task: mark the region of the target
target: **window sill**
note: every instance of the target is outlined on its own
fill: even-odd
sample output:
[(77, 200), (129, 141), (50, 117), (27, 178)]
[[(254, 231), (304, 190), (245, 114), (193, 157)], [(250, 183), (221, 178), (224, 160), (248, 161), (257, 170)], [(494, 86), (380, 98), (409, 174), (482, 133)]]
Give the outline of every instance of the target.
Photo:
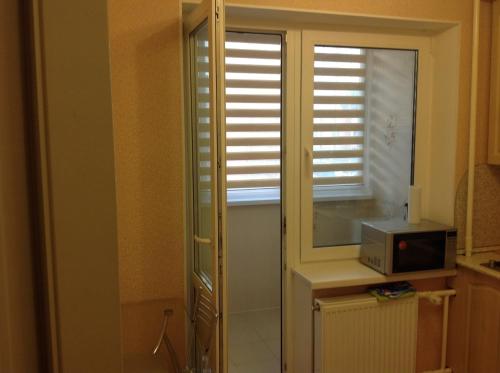
[(227, 194), (227, 205), (230, 206), (259, 205), (276, 205), (280, 204), (281, 198), (280, 188), (251, 188), (247, 189), (228, 189)]
[(318, 186), (314, 188), (313, 194), (313, 198), (314, 202), (333, 201), (340, 201), (359, 200), (372, 199), (373, 196), (370, 190), (366, 186), (360, 185), (362, 186)]
[(433, 270), (407, 273), (398, 275), (386, 276), (360, 263), (358, 259), (350, 259), (348, 260), (342, 260), (304, 264), (292, 269), (293, 274), (305, 281), (312, 290), (370, 285), (384, 283), (446, 277), (456, 276), (458, 270), (454, 269)]
[[(227, 192), (227, 206), (252, 205), (267, 205), (280, 204), (281, 198), (280, 188), (251, 188), (247, 189), (229, 189)], [(373, 199), (372, 193), (364, 186), (321, 186), (314, 189), (314, 202), (362, 200)]]

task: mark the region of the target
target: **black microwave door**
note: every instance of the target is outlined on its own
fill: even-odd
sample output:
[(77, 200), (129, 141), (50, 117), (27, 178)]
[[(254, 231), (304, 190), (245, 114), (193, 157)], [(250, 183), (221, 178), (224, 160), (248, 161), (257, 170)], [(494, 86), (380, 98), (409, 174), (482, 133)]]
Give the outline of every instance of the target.
[(443, 268), (445, 259), (446, 239), (446, 232), (427, 232), (423, 233), (403, 234), (395, 234), (393, 244), (393, 273), (410, 272), (416, 271), (438, 269)]

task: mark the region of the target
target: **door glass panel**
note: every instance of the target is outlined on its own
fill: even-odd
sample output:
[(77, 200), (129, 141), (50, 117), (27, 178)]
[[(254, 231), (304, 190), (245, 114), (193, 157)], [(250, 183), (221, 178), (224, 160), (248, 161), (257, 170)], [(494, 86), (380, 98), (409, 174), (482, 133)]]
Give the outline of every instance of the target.
[(212, 92), (210, 90), (209, 76), (210, 64), (209, 58), (208, 23), (206, 22), (193, 32), (191, 62), (193, 67), (192, 71), (193, 123), (193, 136), (194, 204), (194, 265), (196, 274), (204, 281), (208, 288), (212, 289), (212, 270), (213, 264), (212, 235), (212, 186), (213, 164), (212, 160), (213, 150), (211, 127), (211, 110), (210, 105)]
[(313, 142), (313, 244), (314, 248), (359, 244), (361, 240), (361, 221), (372, 219), (403, 217), (409, 186), (412, 182), (415, 111), (417, 51), (316, 45), (314, 51)]

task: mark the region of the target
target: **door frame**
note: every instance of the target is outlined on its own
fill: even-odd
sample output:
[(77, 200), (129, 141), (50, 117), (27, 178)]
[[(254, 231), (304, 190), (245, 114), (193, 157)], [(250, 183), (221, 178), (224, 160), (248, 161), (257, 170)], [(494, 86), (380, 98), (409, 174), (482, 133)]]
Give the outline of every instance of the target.
[[(292, 313), (291, 296), (291, 270), (295, 262), (293, 251), (287, 249), (294, 246), (290, 244), (294, 240), (298, 241), (300, 237), (298, 230), (287, 231), (288, 219), (293, 220), (295, 215), (293, 211), (295, 190), (300, 183), (300, 179), (295, 178), (294, 160), (295, 138), (300, 142), (300, 136), (295, 137), (295, 123), (300, 124), (300, 97), (295, 94), (296, 87), (300, 87), (300, 74), (296, 74), (296, 65), (300, 66), (301, 55), (300, 50), (301, 31), (291, 30), (280, 25), (271, 25), (253, 20), (245, 22), (238, 18), (234, 23), (226, 18), (226, 31), (272, 34), (280, 35), (282, 40), (282, 71), (281, 100), (282, 104), (281, 117), (281, 149), (280, 162), (281, 166), (280, 175), (280, 233), (281, 237), (280, 244), (280, 276), (281, 344), (281, 359), (280, 363), (282, 372), (289, 371), (290, 367), (287, 363), (287, 357), (292, 355), (291, 344), (287, 336), (291, 335), (291, 317)], [(228, 252), (224, 258), (228, 259)], [(227, 267), (224, 273), (228, 273)], [(229, 300), (225, 299), (227, 305)]]
[(299, 160), (295, 150), (300, 148), (300, 109), (301, 105), (300, 94), (301, 77), (300, 73), (301, 57), (301, 32), (279, 24), (273, 25), (253, 19), (243, 20), (238, 18), (235, 22), (226, 19), (226, 30), (230, 31), (280, 34), (282, 38), (282, 90), (281, 98), (283, 106), (281, 116), (281, 184), (280, 188), (281, 242), (281, 343), (281, 370), (291, 372), (294, 367), (287, 363), (287, 358), (293, 354), (291, 337), (293, 308), (292, 299), (292, 270), (299, 260), (295, 247), (300, 240), (300, 232), (296, 230), (287, 230), (286, 226), (297, 226), (300, 216), (299, 211), (300, 205), (295, 201), (299, 200), (300, 172), (296, 172), (296, 165)]

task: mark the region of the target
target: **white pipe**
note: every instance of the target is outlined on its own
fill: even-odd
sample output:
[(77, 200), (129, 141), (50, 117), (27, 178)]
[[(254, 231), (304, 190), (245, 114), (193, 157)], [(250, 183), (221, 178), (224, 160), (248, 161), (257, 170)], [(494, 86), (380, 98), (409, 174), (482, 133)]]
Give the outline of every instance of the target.
[(440, 367), (443, 371), (446, 367), (447, 343), (448, 321), (449, 298), (449, 297), (450, 296), (446, 296), (444, 299), (443, 314), (442, 336), (441, 362), (441, 366)]
[(480, 0), (474, 0), (473, 13), (472, 55), (471, 80), (470, 105), (469, 150), (468, 175), (468, 182), (466, 223), (465, 242), (465, 248), (466, 256), (472, 256), (473, 238), (473, 214), (474, 192), (475, 164), (477, 115), (477, 93), (478, 71), (479, 28)]
[(447, 346), (448, 321), (449, 305), (449, 297), (456, 295), (456, 290), (452, 289), (446, 289), (448, 290), (426, 291), (416, 293), (419, 298), (426, 298), (434, 304), (441, 304), (441, 298), (444, 298), (443, 310), (442, 333), (441, 354), (440, 369), (432, 371), (427, 371), (423, 373), (443, 373), (452, 372), (451, 368), (446, 368)]
[(420, 298), (427, 298), (430, 300), (436, 297), (444, 297), (456, 295), (456, 290), (454, 289), (446, 289), (446, 290), (426, 291), (417, 292), (417, 296)]

